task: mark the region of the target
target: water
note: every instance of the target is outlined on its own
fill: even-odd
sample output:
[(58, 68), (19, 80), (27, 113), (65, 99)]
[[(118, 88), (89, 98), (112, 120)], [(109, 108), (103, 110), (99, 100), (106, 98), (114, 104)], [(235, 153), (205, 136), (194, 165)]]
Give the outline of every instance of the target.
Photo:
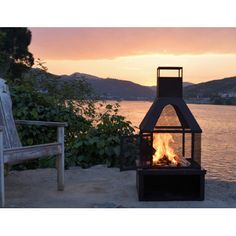
[[(202, 165), (207, 171), (207, 178), (228, 181), (232, 181), (236, 182), (236, 112), (236, 106), (229, 106), (207, 105), (190, 104), (189, 107), (200, 125), (203, 131), (202, 138)], [(121, 114), (127, 117), (134, 125), (138, 127), (139, 125), (152, 103), (144, 101), (121, 101)]]

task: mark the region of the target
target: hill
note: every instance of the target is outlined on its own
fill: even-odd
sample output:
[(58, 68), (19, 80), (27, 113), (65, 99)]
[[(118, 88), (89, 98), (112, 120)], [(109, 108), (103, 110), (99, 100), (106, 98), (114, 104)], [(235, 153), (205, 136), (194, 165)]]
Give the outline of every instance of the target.
[[(152, 100), (155, 98), (156, 94), (156, 86), (144, 86), (130, 81), (122, 80), (111, 78), (103, 78), (88, 74), (76, 72), (70, 75), (63, 75), (59, 77), (58, 76), (59, 81), (63, 81), (64, 80), (69, 81), (73, 81), (78, 79), (82, 79), (87, 81), (98, 95), (105, 99), (124, 100)], [(186, 82), (184, 82), (183, 85), (185, 87), (192, 85), (192, 83)]]
[(217, 95), (228, 94), (226, 93), (236, 92), (236, 77), (228, 77), (230, 78), (226, 78), (218, 80), (214, 80), (189, 86), (185, 88), (184, 93), (186, 97), (207, 97)]
[(83, 79), (87, 81), (92, 87), (98, 95), (105, 99), (132, 100), (146, 100), (153, 99), (155, 95), (155, 92), (148, 87), (137, 84), (130, 81), (121, 80), (117, 79), (109, 78), (102, 78), (82, 73), (74, 73), (74, 74), (64, 77), (66, 76), (61, 77), (62, 80), (66, 79), (67, 80)]
[[(56, 75), (44, 72), (34, 68), (33, 73), (35, 74), (36, 72), (39, 84), (43, 84), (42, 81), (52, 80), (57, 86), (62, 87), (65, 82), (72, 82), (78, 80), (84, 80), (88, 82), (96, 93), (98, 95), (104, 99), (123, 100), (153, 100), (156, 95), (156, 86), (145, 86), (129, 81), (122, 80), (111, 78), (103, 78), (88, 74), (82, 73), (77, 72), (70, 75)], [(184, 97), (187, 102), (194, 103), (203, 103), (226, 104), (236, 104), (236, 76), (231, 77), (218, 80), (214, 80), (202, 83), (197, 84), (193, 84), (188, 82), (183, 82), (184, 92)]]
[(62, 76), (47, 73), (38, 69), (34, 69), (33, 74), (37, 76), (39, 82), (38, 85), (39, 86), (41, 91), (45, 91), (45, 88), (40, 87), (47, 80), (57, 84), (54, 86), (63, 86), (63, 82), (72, 82), (78, 80), (84, 80), (88, 82), (97, 95), (104, 99), (123, 100), (153, 100), (155, 96), (155, 91), (148, 86), (144, 86), (128, 81), (110, 78), (103, 78), (83, 73), (79, 73), (77, 72), (70, 75), (60, 75)]
[(202, 83), (191, 85), (187, 87), (184, 88), (184, 96), (186, 100), (191, 102), (191, 101), (195, 100), (197, 102), (205, 103), (226, 104), (236, 104), (236, 76), (232, 77), (230, 77), (218, 80), (214, 80)]

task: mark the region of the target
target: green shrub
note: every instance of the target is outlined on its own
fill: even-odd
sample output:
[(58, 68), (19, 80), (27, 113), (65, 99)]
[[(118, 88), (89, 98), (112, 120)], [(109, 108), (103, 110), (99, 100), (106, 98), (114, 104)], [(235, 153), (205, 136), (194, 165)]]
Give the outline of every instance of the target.
[[(13, 111), (14, 119), (32, 120), (51, 121), (58, 121), (67, 122), (68, 126), (65, 130), (65, 150), (69, 149), (71, 145), (76, 139), (79, 133), (83, 133), (87, 132), (92, 125), (91, 121), (78, 114), (78, 108), (75, 112), (72, 106), (67, 104), (67, 106), (58, 100), (53, 97), (46, 94), (43, 94), (34, 89), (28, 79), (26, 79), (19, 84), (10, 84), (10, 90), (12, 99)], [(17, 127), (20, 138), (23, 145), (33, 145), (47, 143), (51, 142), (55, 142), (57, 137), (57, 132), (56, 127), (36, 126), (35, 125), (29, 126), (22, 125)], [(18, 165), (17, 168), (34, 168), (43, 167), (54, 166), (54, 160), (52, 163), (52, 158), (36, 161), (31, 161), (23, 165)]]
[[(51, 121), (60, 121), (69, 123), (65, 130), (65, 161), (66, 167), (78, 165), (86, 168), (98, 164), (106, 164), (109, 166), (115, 166), (119, 164), (120, 135), (130, 135), (134, 133), (134, 129), (129, 121), (126, 121), (125, 117), (119, 115), (119, 104), (107, 105), (101, 101), (98, 106), (97, 100), (86, 99), (81, 97), (75, 101), (75, 97), (68, 99), (67, 93), (61, 93), (56, 96), (49, 93), (43, 93), (34, 88), (35, 80), (31, 77), (26, 77), (19, 83), (9, 84), (13, 105), (13, 114), (15, 119)], [(42, 126), (22, 126), (17, 127), (23, 145), (32, 145), (52, 142), (56, 141), (56, 128), (50, 128)], [(14, 166), (14, 168), (23, 169), (45, 167), (55, 167), (55, 158), (49, 157), (41, 160), (30, 161), (21, 165)], [(84, 82), (82, 87), (80, 83), (80, 89), (84, 91), (86, 90), (92, 92), (87, 88)], [(72, 90), (67, 86), (68, 93)]]
[[(81, 134), (74, 144), (72, 150), (71, 148), (70, 156), (74, 161), (74, 163), (83, 167), (88, 167), (92, 165), (99, 164), (106, 164), (110, 167), (119, 165), (120, 143), (120, 136), (125, 135), (131, 135), (134, 133), (134, 129), (131, 125), (131, 122), (125, 120), (125, 117), (118, 115), (119, 108), (119, 104), (117, 103), (113, 105), (108, 104), (103, 112), (97, 114), (96, 126), (90, 128), (88, 132)], [(101, 103), (100, 107), (104, 105)]]

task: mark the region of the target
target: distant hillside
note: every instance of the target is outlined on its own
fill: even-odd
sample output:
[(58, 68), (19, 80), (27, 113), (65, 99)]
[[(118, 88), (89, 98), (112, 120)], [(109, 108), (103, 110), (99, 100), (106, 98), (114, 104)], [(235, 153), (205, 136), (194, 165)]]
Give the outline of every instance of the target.
[(90, 83), (97, 93), (101, 95), (105, 98), (112, 99), (114, 98), (132, 100), (142, 100), (151, 99), (155, 96), (155, 92), (148, 87), (144, 86), (128, 81), (121, 80), (115, 79), (109, 79), (108, 77), (108, 79), (89, 81)]
[[(85, 79), (89, 83), (96, 92), (99, 95), (106, 99), (138, 100), (152, 100), (155, 98), (156, 94), (156, 86), (145, 86), (129, 81), (122, 80), (110, 78), (102, 78), (95, 76), (83, 73), (79, 73), (77, 72), (67, 76), (63, 76), (59, 79), (65, 80)], [(184, 82), (183, 85), (185, 87), (192, 85), (194, 83)]]
[(218, 80), (214, 80), (189, 86), (184, 89), (184, 96), (186, 100), (191, 102), (191, 101), (195, 102), (220, 104), (236, 104), (236, 76), (232, 77), (231, 77)]
[(74, 74), (64, 77), (66, 76), (61, 77), (62, 80), (67, 79), (65, 80), (83, 79), (87, 81), (92, 87), (98, 95), (105, 99), (132, 100), (146, 100), (153, 99), (155, 95), (155, 92), (153, 91), (148, 87), (137, 84), (129, 81), (121, 80), (110, 78), (102, 78), (85, 74), (81, 73), (74, 73)]
[(185, 88), (184, 93), (186, 97), (206, 97), (223, 94), (223, 93), (227, 93), (236, 92), (236, 77), (228, 77), (230, 78), (226, 78), (218, 80), (214, 80), (206, 82), (193, 85), (189, 86)]
[[(85, 80), (89, 83), (96, 93), (104, 99), (125, 100), (153, 100), (156, 95), (156, 86), (144, 86), (128, 81), (110, 78), (102, 78), (95, 76), (83, 73), (79, 73), (77, 72), (70, 75), (56, 75), (48, 73), (43, 72), (39, 70), (34, 70), (40, 82), (39, 84), (43, 81), (50, 80), (62, 86), (65, 81)], [(184, 97), (187, 102), (196, 103), (203, 103), (226, 104), (236, 104), (236, 77), (231, 77), (218, 80), (209, 81), (204, 83), (194, 84), (188, 82), (184, 82)]]
[(77, 79), (85, 79), (90, 81), (95, 80), (102, 80), (104, 79), (93, 75), (92, 75), (84, 73), (74, 72), (76, 73), (74, 73), (70, 75), (63, 75), (59, 77), (62, 79), (72, 80)]

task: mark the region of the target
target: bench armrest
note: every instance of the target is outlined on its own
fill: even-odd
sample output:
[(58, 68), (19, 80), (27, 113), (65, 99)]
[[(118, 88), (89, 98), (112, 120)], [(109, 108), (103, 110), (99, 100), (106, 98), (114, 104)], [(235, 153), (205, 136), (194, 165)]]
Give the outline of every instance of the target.
[(65, 127), (69, 125), (65, 122), (57, 122), (41, 121), (25, 120), (15, 120), (15, 124), (18, 125), (34, 125), (45, 126), (60, 127)]

